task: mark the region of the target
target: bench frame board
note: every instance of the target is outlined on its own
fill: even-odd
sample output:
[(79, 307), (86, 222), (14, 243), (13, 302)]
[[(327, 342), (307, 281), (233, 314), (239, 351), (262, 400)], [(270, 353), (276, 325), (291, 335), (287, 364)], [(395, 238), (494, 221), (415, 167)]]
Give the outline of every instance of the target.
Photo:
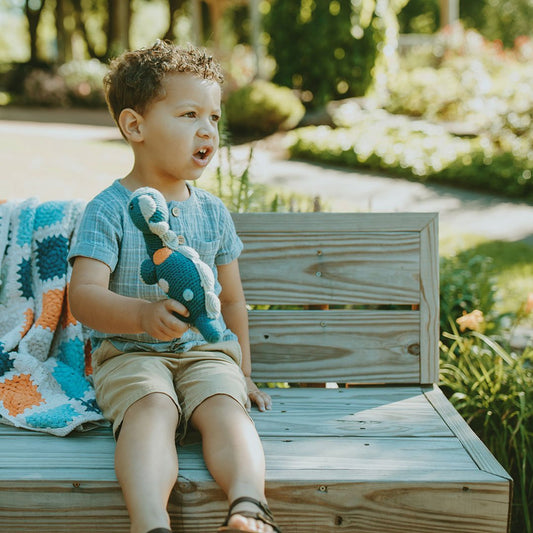
[[(437, 216), (433, 214), (236, 214), (233, 216), (246, 248), (240, 262), (247, 302), (256, 307), (249, 312), (255, 381), (304, 383), (308, 386), (270, 389), (274, 402), (272, 412), (252, 414), (264, 445), (267, 462), (267, 495), (277, 520), (287, 533), (309, 533), (321, 531), (400, 532), (505, 532), (509, 527), (512, 480), (438, 388), (438, 279)], [(114, 443), (108, 427), (60, 438), (0, 425), (0, 531), (41, 532), (128, 532), (129, 522), (113, 467)], [(169, 505), (175, 531), (198, 532), (214, 531), (223, 520), (228, 503), (204, 467), (199, 442), (179, 448), (180, 474)], [(352, 383), (348, 388), (315, 388), (312, 383)]]

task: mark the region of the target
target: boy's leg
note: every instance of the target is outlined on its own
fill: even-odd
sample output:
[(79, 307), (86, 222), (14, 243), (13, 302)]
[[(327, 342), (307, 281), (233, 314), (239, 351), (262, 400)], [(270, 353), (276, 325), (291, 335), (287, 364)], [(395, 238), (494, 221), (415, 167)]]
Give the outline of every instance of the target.
[(175, 441), (175, 433), (179, 417), (177, 407), (170, 397), (162, 393), (152, 393), (142, 398), (130, 406), (125, 414), (117, 442), (115, 454), (115, 469), (127, 506), (131, 522), (131, 533), (145, 533), (156, 528), (170, 528), (169, 518), (166, 508), (169, 496), (178, 476), (178, 462)]
[[(204, 457), (207, 466), (212, 476), (226, 494), (230, 503), (239, 497), (248, 496), (264, 502), (265, 466), (264, 454), (261, 442), (253, 423), (241, 405), (235, 400), (227, 395), (217, 394), (206, 399), (192, 412), (191, 423), (201, 432)], [(261, 531), (267, 533), (273, 531), (271, 527), (236, 514), (228, 524), (243, 531)], [(259, 510), (252, 504), (244, 503), (236, 506), (235, 511), (244, 510), (255, 511)]]

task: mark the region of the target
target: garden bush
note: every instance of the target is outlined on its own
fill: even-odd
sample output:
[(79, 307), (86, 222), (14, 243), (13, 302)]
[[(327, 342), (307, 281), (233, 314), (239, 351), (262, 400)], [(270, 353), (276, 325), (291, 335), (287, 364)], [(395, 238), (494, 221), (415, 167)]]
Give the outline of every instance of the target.
[(503, 149), (503, 142), (497, 143), (485, 135), (474, 138), (461, 138), (451, 134), (442, 126), (422, 120), (413, 120), (403, 116), (389, 114), (383, 110), (364, 110), (354, 101), (339, 106), (333, 116), (337, 128), (324, 126), (300, 128), (290, 133), (288, 140), (290, 156), (350, 167), (361, 167), (385, 171), (411, 179), (447, 183), (455, 186), (492, 192), (533, 201), (533, 152), (525, 152), (509, 140), (508, 149)]
[(306, 109), (298, 98), (289, 88), (277, 86), (273, 83), (262, 80), (256, 80), (251, 83), (232, 92), (225, 103), (226, 124), (231, 132), (263, 134), (270, 134), (280, 130), (287, 130), (295, 127), (304, 115)]
[(533, 94), (530, 88), (533, 83), (533, 42), (527, 37), (520, 39), (512, 50), (504, 51), (499, 43), (489, 42), (473, 30), (466, 30), (458, 24), (438, 34), (431, 54), (423, 56), (418, 51), (414, 54), (418, 60), (426, 60), (426, 64), (416, 64), (410, 56), (403, 58), (402, 67), (397, 75), (389, 80), (389, 101), (385, 108), (390, 112), (410, 115), (436, 121), (466, 122), (473, 133), (487, 137), (495, 147), (497, 153), (511, 153), (519, 158), (528, 159), (533, 152)]
[(530, 346), (521, 353), (515, 353), (482, 333), (475, 331), (462, 333), (453, 324), (443, 336), (449, 342), (441, 343), (441, 387), (458, 411), (512, 477), (514, 482), (511, 531), (518, 533), (531, 533), (533, 516), (533, 431), (533, 350)]
[(21, 99), (25, 104), (55, 107), (82, 106), (93, 107), (105, 107), (105, 100), (103, 91), (102, 80), (107, 70), (106, 66), (96, 59), (83, 61), (71, 61), (58, 67), (38, 68), (33, 69), (26, 73), (22, 86), (23, 88)]
[(264, 27), (268, 37), (268, 49), (277, 66), (273, 81), (301, 92), (303, 101), (309, 109), (320, 108), (333, 99), (364, 95), (371, 86), (374, 78), (379, 77), (378, 71), (387, 69), (387, 65), (394, 55), (389, 52), (394, 49), (398, 33), (398, 23), (395, 14), (406, 4), (408, 0), (389, 0), (383, 3), (372, 0), (339, 0), (325, 1), (303, 0), (295, 1), (271, 0), (270, 4), (265, 2), (268, 11), (264, 17)]
[(483, 310), (484, 318), (484, 332), (489, 333), (498, 330), (501, 317), (496, 313), (495, 308), (497, 301), (497, 290), (493, 268), (493, 262), (491, 258), (473, 253), (468, 250), (450, 256), (442, 257), (440, 261), (440, 325), (441, 331), (448, 331), (450, 317), (460, 317), (478, 310)]
[(511, 532), (516, 533), (532, 533), (533, 505), (533, 405), (533, 347), (529, 346), (518, 352), (510, 348), (511, 331), (532, 310), (533, 302), (516, 303), (514, 314), (499, 315), (496, 310), (497, 292), (490, 258), (466, 251), (442, 259), (440, 269), (441, 340), (440, 347), (440, 384), (444, 392), (458, 411), (512, 477), (514, 482)]

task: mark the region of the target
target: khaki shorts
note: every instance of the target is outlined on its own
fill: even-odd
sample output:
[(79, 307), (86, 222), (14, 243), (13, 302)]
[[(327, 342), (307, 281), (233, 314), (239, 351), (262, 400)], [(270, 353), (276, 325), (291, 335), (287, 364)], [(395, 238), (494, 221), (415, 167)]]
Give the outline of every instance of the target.
[(190, 417), (196, 407), (209, 397), (219, 394), (227, 395), (235, 399), (246, 412), (247, 390), (245, 379), (240, 367), (242, 355), (238, 342), (230, 341), (195, 347), (190, 352), (174, 353), (135, 352), (124, 353), (116, 349), (110, 341), (105, 340), (93, 354), (93, 375), (97, 401), (105, 417), (113, 422), (113, 433), (117, 436), (126, 411), (132, 404), (151, 393), (164, 393), (173, 400), (180, 414), (180, 421), (177, 431), (177, 438), (181, 440), (185, 435)]

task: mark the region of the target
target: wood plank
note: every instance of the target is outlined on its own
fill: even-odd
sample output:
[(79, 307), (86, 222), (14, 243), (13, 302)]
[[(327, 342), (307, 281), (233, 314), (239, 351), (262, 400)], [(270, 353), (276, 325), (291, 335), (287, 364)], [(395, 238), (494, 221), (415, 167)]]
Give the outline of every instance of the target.
[[(355, 483), (383, 481), (388, 483), (430, 481), (436, 483), (456, 481), (467, 482), (472, 475), (487, 482), (502, 482), (502, 479), (485, 472), (481, 472), (457, 439), (446, 437), (419, 438), (355, 437), (319, 437), (310, 436), (289, 438), (281, 437), (262, 437), (266, 457), (267, 471), (267, 482), (278, 480), (275, 476), (282, 475), (284, 481), (295, 480), (313, 482), (339, 479)], [(208, 474), (203, 461), (200, 444), (197, 443), (178, 448), (182, 476), (195, 483), (207, 480)]]
[(438, 221), (435, 217), (420, 233), (420, 252), (421, 256), (420, 263), (420, 344), (421, 351), (420, 364), (420, 383), (436, 383), (439, 379), (439, 340), (440, 336), (439, 291), (439, 265), (438, 242)]
[[(508, 505), (508, 496), (504, 486), (484, 482), (460, 483), (405, 482), (356, 484), (339, 482), (300, 483), (291, 479), (280, 483), (269, 483), (267, 493), (270, 505), (281, 527), (289, 533), (308, 533), (330, 531), (352, 531), (372, 533), (415, 531), (419, 533), (433, 533), (455, 531), (463, 533), (501, 533), (506, 531), (505, 510)], [(108, 487), (96, 484), (92, 484), (74, 490), (59, 485), (51, 494), (32, 499), (24, 488), (10, 488), (0, 485), (0, 495), (6, 489), (11, 497), (8, 505), (0, 508), (1, 516), (0, 531), (63, 533), (75, 531), (82, 533), (127, 533), (129, 529), (124, 508), (115, 492), (110, 492)], [(169, 507), (174, 530), (190, 533), (202, 533), (215, 530), (221, 523), (226, 511), (225, 497), (213, 481), (198, 486), (184, 479), (173, 493)], [(95, 505), (90, 512), (87, 508), (87, 499)]]
[(238, 233), (261, 233), (266, 232), (307, 233), (311, 228), (313, 232), (338, 233), (358, 231), (362, 232), (375, 231), (419, 232), (432, 220), (438, 217), (438, 213), (233, 213), (232, 216), (236, 226)]
[(381, 304), (418, 305), (420, 297), (419, 233), (381, 232), (355, 233), (317, 233), (309, 231), (305, 234), (283, 233), (240, 233), (245, 247), (239, 261), (241, 275), (248, 303), (254, 305), (272, 304), (281, 305), (329, 304), (350, 305), (376, 305)]
[(424, 393), (437, 412), (443, 419), (457, 437), (476, 463), (480, 469), (501, 477), (507, 480), (512, 481), (511, 477), (499, 463), (488, 449), (457, 411), (436, 384)]
[(292, 311), (256, 310), (249, 313), (250, 334), (254, 380), (261, 382), (274, 382), (278, 381), (301, 382), (400, 383), (416, 383), (420, 382), (419, 341), (420, 328), (418, 311), (332, 310), (321, 311), (309, 310)]
[(273, 400), (272, 410), (262, 413), (256, 410), (251, 413), (260, 436), (282, 436), (288, 438), (296, 436), (313, 436), (406, 437), (453, 437), (451, 431), (427, 400), (419, 387), (353, 387), (355, 388), (324, 389), (311, 388), (267, 389)]

